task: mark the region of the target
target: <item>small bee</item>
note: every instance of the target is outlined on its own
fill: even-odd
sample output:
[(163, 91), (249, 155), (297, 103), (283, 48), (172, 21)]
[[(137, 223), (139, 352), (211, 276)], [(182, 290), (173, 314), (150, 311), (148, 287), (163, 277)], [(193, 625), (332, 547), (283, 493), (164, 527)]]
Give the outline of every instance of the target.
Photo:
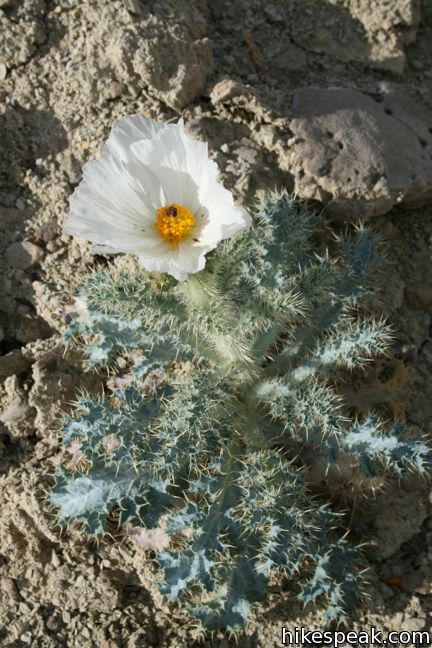
[(171, 205), (165, 209), (165, 213), (167, 216), (176, 217), (177, 217), (177, 209), (175, 206)]

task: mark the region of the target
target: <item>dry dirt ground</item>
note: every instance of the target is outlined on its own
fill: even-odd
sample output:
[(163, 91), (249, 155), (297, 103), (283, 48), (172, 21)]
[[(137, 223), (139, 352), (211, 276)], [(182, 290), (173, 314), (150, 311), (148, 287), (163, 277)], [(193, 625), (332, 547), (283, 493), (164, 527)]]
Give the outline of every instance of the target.
[[(387, 241), (388, 257), (382, 310), (395, 326), (395, 349), (389, 359), (376, 365), (361, 383), (347, 385), (347, 395), (360, 410), (373, 405), (389, 417), (398, 416), (426, 435), (431, 435), (432, 348), (431, 331), (432, 281), (431, 267), (432, 219), (431, 123), (426, 123), (432, 107), (432, 0), (219, 0), (0, 0), (0, 242), (3, 265), (0, 294), (0, 645), (5, 646), (135, 647), (200, 645), (186, 613), (161, 598), (155, 585), (159, 573), (149, 557), (128, 543), (88, 542), (74, 528), (61, 532), (44, 497), (60, 455), (59, 419), (79, 388), (100, 389), (105, 377), (84, 372), (80, 355), (63, 351), (64, 303), (94, 262), (87, 244), (61, 234), (70, 194), (79, 181), (82, 162), (96, 155), (115, 120), (135, 112), (165, 121), (183, 116), (192, 136), (208, 140), (225, 184), (250, 208), (261, 191), (285, 186), (327, 204), (330, 217), (339, 219), (363, 209)], [(354, 542), (368, 541), (364, 558), (370, 567), (367, 597), (350, 620), (351, 629), (416, 630), (432, 628), (432, 522), (428, 485), (414, 478), (399, 484), (394, 480), (375, 500), (340, 492), (335, 505), (345, 509), (344, 522)], [(421, 114), (421, 182), (404, 171), (402, 193), (379, 185), (367, 173), (351, 191), (336, 170), (322, 171), (307, 162), (317, 146), (297, 150), (293, 123), (298, 90), (307, 86), (343, 88), (383, 99), (379, 93), (393, 91), (414, 101)], [(268, 603), (255, 609), (249, 626), (235, 639), (223, 634), (204, 637), (205, 646), (281, 646), (280, 627), (326, 627), (318, 610), (301, 610), (289, 583), (274, 581)], [(379, 154), (389, 145), (400, 164), (417, 165), (407, 139), (384, 127), (374, 140)], [(373, 152), (360, 148), (361, 169), (367, 169)], [(349, 94), (355, 104), (361, 94)]]

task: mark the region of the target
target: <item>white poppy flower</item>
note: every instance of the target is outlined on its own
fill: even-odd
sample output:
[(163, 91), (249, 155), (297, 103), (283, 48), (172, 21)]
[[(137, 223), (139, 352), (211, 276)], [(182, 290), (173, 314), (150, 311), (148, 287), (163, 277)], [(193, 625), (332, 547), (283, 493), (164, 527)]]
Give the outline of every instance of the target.
[(216, 163), (208, 159), (207, 144), (189, 138), (185, 133), (182, 119), (176, 124), (161, 124), (137, 114), (121, 119), (111, 133), (103, 149), (99, 160), (87, 162), (83, 168), (83, 178), (70, 199), (70, 212), (65, 227), (65, 232), (91, 241), (97, 245), (91, 250), (95, 253), (129, 253), (137, 255), (140, 263), (147, 270), (165, 272), (183, 281), (188, 274), (202, 270), (205, 265), (205, 254), (216, 247), (221, 240), (231, 237), (251, 224), (251, 218), (245, 210), (234, 205), (232, 194), (217, 181), (218, 169)]

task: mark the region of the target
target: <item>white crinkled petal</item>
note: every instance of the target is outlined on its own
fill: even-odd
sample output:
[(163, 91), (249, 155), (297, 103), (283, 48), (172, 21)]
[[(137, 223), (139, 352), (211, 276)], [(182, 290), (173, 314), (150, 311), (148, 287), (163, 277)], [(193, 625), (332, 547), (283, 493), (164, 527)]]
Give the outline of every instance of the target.
[(218, 168), (215, 162), (208, 159), (208, 144), (195, 140), (187, 136), (184, 130), (183, 122), (182, 120), (177, 124), (167, 125), (163, 130), (159, 131), (157, 138), (150, 140), (141, 140), (132, 144), (131, 149), (138, 160), (145, 164), (153, 166), (168, 167), (175, 170), (188, 173), (199, 187), (205, 187), (207, 183), (216, 181), (218, 174)]
[(135, 142), (145, 139), (152, 139), (157, 138), (161, 131), (165, 129), (167, 125), (155, 121), (149, 118), (139, 115), (131, 115), (119, 120), (116, 124), (110, 134), (102, 150), (102, 157), (106, 154), (110, 155), (119, 160), (128, 162), (136, 160), (131, 150), (131, 145)]
[(201, 270), (205, 267), (205, 253), (210, 250), (202, 246), (196, 246), (184, 241), (182, 241), (175, 250), (171, 249), (167, 250), (165, 254), (160, 256), (154, 255), (150, 256), (144, 255), (139, 255), (138, 258), (141, 265), (147, 270), (168, 273), (181, 282), (186, 279), (188, 274), (197, 272)]
[(148, 167), (163, 188), (164, 197), (164, 201), (161, 206), (165, 204), (177, 203), (187, 208), (193, 213), (198, 210), (200, 206), (199, 197), (199, 192), (198, 187), (189, 174), (185, 172), (175, 170), (169, 167), (164, 167), (149, 165)]
[[(102, 245), (107, 245), (120, 251), (137, 253), (139, 250), (151, 248), (162, 242), (154, 226), (156, 207), (164, 196), (158, 197), (161, 192), (161, 183), (147, 167), (136, 169), (136, 163), (129, 165), (119, 164), (112, 158), (107, 157), (98, 161), (92, 161), (84, 165), (84, 178), (70, 198), (71, 210), (65, 225), (66, 233), (76, 235)], [(141, 173), (140, 182), (134, 181), (134, 174)], [(147, 185), (148, 189), (146, 194), (143, 185)]]
[(231, 192), (227, 191), (219, 182), (213, 182), (203, 189), (200, 186), (199, 197), (200, 203), (206, 214), (202, 229), (202, 235), (204, 240), (220, 241), (236, 234), (242, 230), (250, 227), (252, 220), (247, 211), (240, 207), (235, 206)]

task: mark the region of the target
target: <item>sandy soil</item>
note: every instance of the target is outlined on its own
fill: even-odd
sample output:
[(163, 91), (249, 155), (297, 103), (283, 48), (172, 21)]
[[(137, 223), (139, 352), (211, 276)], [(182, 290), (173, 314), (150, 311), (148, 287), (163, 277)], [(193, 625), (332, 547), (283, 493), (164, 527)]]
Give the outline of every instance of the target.
[[(289, 0), (150, 1), (146, 0), (0, 0), (0, 247), (4, 264), (0, 292), (0, 640), (1, 646), (75, 647), (199, 646), (190, 617), (175, 605), (167, 603), (157, 592), (158, 570), (150, 558), (126, 541), (86, 541), (75, 527), (61, 531), (44, 496), (60, 457), (59, 425), (61, 415), (80, 388), (98, 391), (106, 377), (85, 371), (79, 353), (63, 351), (64, 304), (94, 262), (87, 244), (61, 234), (69, 193), (80, 180), (81, 163), (97, 154), (116, 118), (136, 112), (165, 121), (183, 115), (192, 136), (208, 140), (224, 182), (250, 208), (260, 192), (277, 187), (294, 188), (289, 152), (292, 97), (301, 86), (342, 87), (364, 91), (382, 81), (432, 110), (432, 0)], [(432, 201), (396, 208), (372, 221), (387, 242), (388, 256), (382, 310), (394, 325), (396, 337), (393, 353), (358, 382), (347, 386), (347, 395), (360, 410), (372, 405), (389, 417), (398, 416), (426, 435), (432, 432), (431, 250), (432, 242)], [(365, 560), (370, 569), (367, 597), (349, 623), (353, 629), (420, 630), (432, 627), (432, 523), (429, 486), (414, 477), (400, 484), (393, 480), (375, 500), (339, 490), (334, 499), (354, 542), (366, 541)], [(326, 627), (318, 610), (301, 609), (290, 584), (275, 578), (267, 603), (254, 611), (249, 626), (235, 639), (222, 633), (203, 639), (205, 646), (281, 646), (281, 626)], [(217, 83), (232, 81), (236, 92), (224, 94)]]

